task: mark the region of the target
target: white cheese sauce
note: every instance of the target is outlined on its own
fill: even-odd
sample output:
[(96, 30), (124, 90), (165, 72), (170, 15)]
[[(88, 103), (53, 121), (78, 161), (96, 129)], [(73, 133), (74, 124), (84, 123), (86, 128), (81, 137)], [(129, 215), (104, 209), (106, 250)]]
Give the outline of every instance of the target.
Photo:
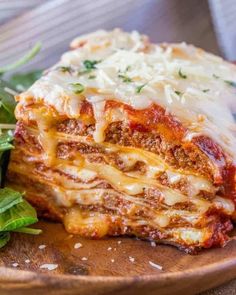
[[(193, 137), (203, 134), (211, 137), (227, 152), (234, 158), (236, 143), (234, 134), (235, 126), (232, 110), (236, 108), (236, 66), (227, 62), (220, 58), (195, 47), (184, 43), (178, 44), (166, 44), (156, 45), (148, 42), (148, 38), (135, 32), (126, 33), (117, 29), (110, 32), (100, 31), (77, 38), (71, 44), (74, 49), (64, 54), (59, 63), (52, 68), (27, 91), (21, 94), (19, 98), (19, 107), (26, 104), (30, 101), (43, 101), (47, 104), (53, 106), (58, 112), (71, 118), (78, 118), (80, 114), (80, 105), (85, 98), (92, 104), (96, 120), (96, 131), (93, 137), (97, 143), (104, 140), (103, 132), (106, 126), (106, 119), (103, 115), (103, 111), (106, 100), (113, 99), (129, 105), (136, 109), (144, 109), (154, 103), (164, 107), (187, 127), (189, 131), (184, 140), (191, 141)], [(74, 94), (71, 84), (78, 83), (83, 84), (84, 90), (81, 94)], [(84, 60), (97, 61), (92, 71), (86, 71)], [(70, 67), (70, 71), (63, 71), (61, 67)]]

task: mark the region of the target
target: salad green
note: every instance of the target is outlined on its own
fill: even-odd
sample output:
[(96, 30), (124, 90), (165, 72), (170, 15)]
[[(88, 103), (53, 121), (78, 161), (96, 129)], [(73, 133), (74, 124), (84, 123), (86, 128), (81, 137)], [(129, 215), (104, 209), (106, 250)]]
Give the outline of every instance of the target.
[(42, 233), (40, 229), (29, 228), (28, 226), (33, 224), (38, 221), (35, 209), (23, 198), (23, 194), (12, 189), (4, 186), (5, 174), (9, 157), (10, 150), (14, 148), (13, 143), (13, 131), (15, 127), (16, 120), (14, 115), (15, 103), (14, 95), (18, 93), (18, 91), (23, 91), (29, 87), (42, 75), (42, 71), (39, 70), (21, 74), (17, 73), (11, 76), (6, 81), (3, 77), (5, 73), (15, 69), (23, 65), (32, 59), (39, 51), (41, 47), (41, 43), (37, 43), (34, 47), (19, 60), (9, 65), (0, 68), (0, 182), (1, 186), (0, 191), (0, 248), (6, 245), (10, 239), (10, 232), (18, 232), (30, 234), (37, 234)]

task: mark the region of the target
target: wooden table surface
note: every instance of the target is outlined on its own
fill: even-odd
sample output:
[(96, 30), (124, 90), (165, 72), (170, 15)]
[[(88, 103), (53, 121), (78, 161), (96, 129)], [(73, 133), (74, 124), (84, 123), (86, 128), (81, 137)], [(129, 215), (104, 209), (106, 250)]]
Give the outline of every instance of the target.
[[(151, 35), (152, 39), (157, 41), (177, 41), (184, 40), (202, 47), (205, 49), (218, 54), (220, 53), (217, 43), (212, 24), (210, 14), (206, 0), (158, 0), (153, 7), (149, 5), (153, 15), (153, 22), (149, 21), (149, 28), (146, 24), (145, 18), (143, 21), (145, 24), (143, 32)], [(33, 43), (38, 38), (44, 42), (45, 41), (48, 47), (50, 43), (43, 31), (39, 34), (39, 29), (42, 30), (42, 25), (34, 29), (35, 35), (31, 36), (16, 34), (20, 42), (22, 42), (22, 51), (18, 46), (17, 53), (14, 46), (9, 46), (13, 39), (11, 33), (9, 38), (2, 40), (0, 47), (1, 54), (0, 59), (0, 63), (13, 60), (25, 50), (24, 46), (28, 47), (29, 43)], [(35, 68), (39, 65), (47, 66), (57, 58), (66, 47), (69, 41), (66, 39), (58, 43), (56, 54), (48, 48), (44, 50), (39, 60), (34, 62), (31, 66)], [(9, 32), (10, 28), (18, 27), (24, 30), (24, 26), (29, 26), (26, 13), (23, 16), (12, 20), (0, 27), (0, 35), (5, 36)], [(210, 290), (200, 295), (229, 295), (236, 294), (236, 280), (214, 289)], [(40, 18), (40, 16), (36, 10), (33, 13), (29, 12), (29, 18), (32, 17), (32, 22)], [(0, 0), (0, 11), (5, 17), (6, 13), (1, 8), (1, 2), (9, 6), (8, 1), (4, 1)], [(128, 29), (132, 27), (130, 22), (123, 25)], [(107, 22), (103, 26), (108, 28), (112, 25)], [(140, 29), (142, 20), (135, 25)], [(115, 26), (122, 26), (122, 23), (116, 22)], [(80, 26), (77, 26), (78, 30), (77, 32), (80, 33)], [(70, 35), (75, 34), (75, 32), (69, 31)], [(102, 20), (106, 21), (106, 16), (104, 15)], [(13, 50), (4, 50), (5, 47)], [(122, 15), (120, 19), (123, 23)], [(66, 23), (61, 25), (66, 27)], [(100, 28), (103, 23), (99, 23)], [(61, 28), (59, 24), (57, 29)], [(55, 3), (56, 6), (56, 1), (50, 1)], [(71, 38), (69, 34), (67, 38)], [(156, 5), (155, 9), (152, 8)], [(42, 3), (48, 1), (42, 1)], [(165, 40), (163, 38), (165, 35)]]
[[(143, 295), (144, 291), (148, 295), (180, 295), (184, 294), (193, 295), (233, 279), (236, 275), (236, 240), (232, 241), (223, 249), (219, 248), (201, 251), (198, 255), (188, 255), (174, 247), (165, 245), (152, 245), (150, 242), (128, 237), (106, 238), (99, 240), (90, 240), (68, 234), (59, 223), (40, 221), (35, 227), (41, 228), (44, 232), (37, 236), (15, 233), (7, 246), (1, 249), (0, 254), (0, 295), (40, 295), (48, 289), (48, 295), (62, 295), (66, 294), (71, 295), (108, 295), (112, 293), (119, 295)], [(221, 289), (211, 290), (204, 294), (211, 295), (234, 294), (235, 283), (231, 283)], [(45, 269), (45, 265), (56, 267), (51, 270)]]

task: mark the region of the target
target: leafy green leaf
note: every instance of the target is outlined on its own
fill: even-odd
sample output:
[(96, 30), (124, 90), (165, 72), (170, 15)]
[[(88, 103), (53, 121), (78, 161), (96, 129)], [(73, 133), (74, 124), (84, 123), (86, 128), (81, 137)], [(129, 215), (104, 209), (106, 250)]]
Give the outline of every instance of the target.
[(23, 201), (21, 194), (22, 193), (20, 193), (9, 188), (5, 187), (5, 188), (0, 189), (0, 213), (2, 213), (19, 203)]
[(11, 88), (11, 86), (6, 82), (2, 80), (0, 80), (0, 122), (3, 123), (15, 123), (16, 121), (14, 114), (14, 111), (16, 104), (15, 100), (13, 95), (6, 91), (7, 88)]
[(4, 151), (14, 148), (14, 146), (12, 144), (8, 143), (4, 143), (0, 145), (0, 151)]
[(39, 42), (37, 43), (36, 43), (34, 47), (21, 58), (17, 61), (11, 64), (1, 67), (0, 68), (0, 75), (9, 71), (17, 68), (25, 64), (35, 57), (40, 50), (41, 48), (41, 43)]
[[(6, 170), (9, 158), (9, 150), (15, 147), (12, 145), (13, 137), (7, 129), (14, 129), (14, 124), (16, 121), (14, 114), (16, 104), (15, 101), (14, 96), (18, 94), (15, 90), (23, 91), (30, 87), (42, 74), (42, 71), (38, 70), (24, 74), (15, 74), (11, 76), (9, 83), (0, 79), (0, 184), (3, 185), (4, 181), (5, 170)], [(38, 221), (35, 209), (26, 201), (22, 199), (22, 194), (9, 188), (0, 189), (0, 248), (6, 245), (10, 238), (10, 234), (9, 231), (17, 231), (32, 234), (38, 234), (42, 232), (38, 229), (27, 228), (25, 227)], [(34, 57), (39, 51), (41, 47), (41, 43), (37, 43), (31, 50), (20, 59), (14, 63), (0, 68), (0, 76), (7, 72), (20, 66), (26, 63)]]
[(42, 76), (42, 70), (36, 70), (26, 73), (18, 73), (14, 74), (10, 77), (9, 82), (16, 90), (21, 92), (26, 90), (37, 80)]
[(25, 227), (21, 227), (23, 228), (19, 228), (15, 230), (14, 231), (14, 232), (18, 232), (28, 234), (37, 235), (43, 232), (42, 231), (41, 229), (37, 229)]
[(0, 150), (1, 152), (4, 151), (8, 150), (14, 147), (11, 143), (13, 139), (13, 136), (7, 133), (4, 133), (0, 135)]
[(36, 212), (35, 210), (27, 201), (23, 200), (22, 202), (17, 204), (1, 214), (0, 215), (0, 231), (12, 231), (18, 229), (16, 228), (21, 228), (32, 224), (38, 221)]
[[(9, 82), (0, 80), (0, 182), (3, 186), (5, 172), (9, 157), (9, 150), (15, 147), (12, 145), (13, 137), (7, 129), (14, 129), (14, 124), (16, 120), (14, 116), (14, 112), (16, 104), (14, 97), (17, 93), (16, 90), (23, 91), (30, 87), (42, 74), (42, 71), (35, 71), (25, 74), (16, 74), (12, 75)], [(22, 194), (9, 188), (0, 189), (0, 248), (6, 245), (10, 238), (9, 231), (17, 231), (32, 234), (38, 234), (42, 231), (38, 229), (25, 228), (30, 225), (38, 221), (35, 209), (26, 201), (22, 199)], [(29, 52), (16, 62), (14, 63), (0, 68), (0, 76), (7, 72), (20, 66), (26, 63), (34, 57), (39, 51), (41, 47), (41, 43), (37, 43)]]
[(10, 239), (10, 233), (8, 232), (0, 232), (0, 248), (4, 247), (8, 242)]
[[(5, 176), (9, 159), (9, 154), (8, 150), (9, 150), (15, 147), (11, 144), (13, 137), (8, 131), (8, 133), (4, 133), (0, 135), (0, 186), (2, 187), (4, 183), (5, 179)], [(1, 123), (0, 125), (1, 127)]]

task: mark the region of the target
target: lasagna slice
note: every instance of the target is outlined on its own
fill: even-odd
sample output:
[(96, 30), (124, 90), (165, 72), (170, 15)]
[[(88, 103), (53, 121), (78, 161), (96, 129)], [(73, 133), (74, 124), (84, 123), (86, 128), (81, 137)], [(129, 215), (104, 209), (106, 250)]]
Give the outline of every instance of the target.
[(110, 32), (100, 31), (77, 38), (71, 44), (71, 51), (64, 54), (59, 62), (51, 68), (28, 90), (17, 97), (16, 117), (18, 121), (15, 133), (15, 148), (11, 155), (8, 174), (8, 184), (14, 188), (25, 192), (27, 199), (37, 208), (40, 215), (55, 220), (63, 222), (68, 232), (91, 238), (100, 238), (105, 236), (132, 235), (162, 243), (172, 244), (190, 253), (199, 249), (225, 245), (229, 238), (228, 234), (232, 229), (232, 222), (235, 217), (236, 194), (235, 189), (235, 125), (232, 113), (233, 103), (236, 98), (236, 67), (220, 58), (185, 43), (177, 44), (151, 44), (147, 37), (134, 32), (130, 33), (115, 30)]

